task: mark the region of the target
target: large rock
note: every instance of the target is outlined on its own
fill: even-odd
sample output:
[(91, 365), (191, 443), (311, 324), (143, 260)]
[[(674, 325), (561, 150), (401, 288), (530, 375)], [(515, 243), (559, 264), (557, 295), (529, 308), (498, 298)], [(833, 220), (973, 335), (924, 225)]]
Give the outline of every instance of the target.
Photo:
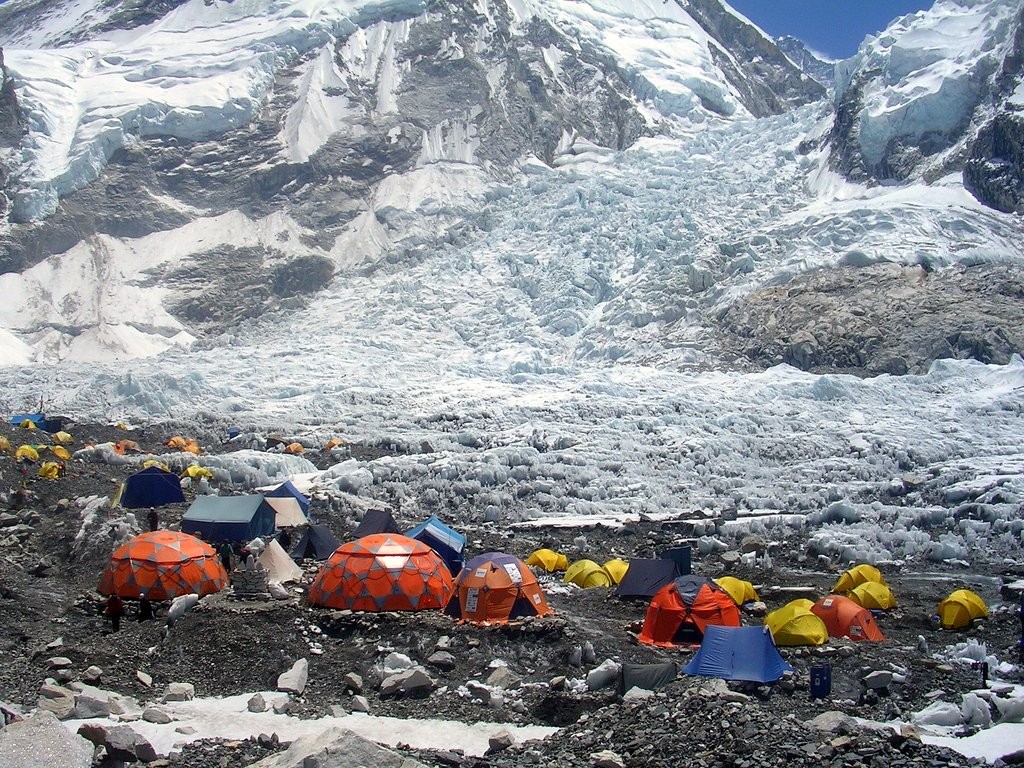
[(372, 766), (376, 768), (426, 768), (423, 764), (374, 743), (346, 729), (331, 727), (318, 733), (298, 738), (284, 752), (270, 756), (252, 764), (247, 768), (337, 768), (341, 766)]
[(173, 682), (168, 685), (163, 697), (163, 702), (172, 702), (189, 701), (193, 699), (195, 694), (194, 684), (188, 683)]
[(75, 702), (74, 717), (78, 719), (107, 718), (111, 714), (111, 710), (108, 697), (103, 695), (97, 695), (90, 693), (76, 695)]
[(51, 712), (41, 711), (28, 719), (15, 722), (0, 730), (0, 765), (4, 768), (91, 768), (93, 760), (93, 748), (88, 741), (68, 730)]
[(389, 676), (382, 682), (380, 692), (382, 696), (418, 696), (427, 694), (434, 688), (434, 682), (423, 668), (416, 667)]
[(301, 695), (305, 689), (308, 677), (308, 659), (300, 659), (294, 663), (292, 667), (287, 671), (279, 675), (277, 682), (277, 690), (280, 691)]
[(59, 719), (65, 719), (71, 716), (75, 708), (75, 697), (74, 692), (67, 688), (49, 683), (41, 685), (38, 705), (39, 709), (51, 712)]
[(109, 756), (116, 760), (127, 762), (139, 761), (146, 762), (151, 762), (157, 759), (158, 755), (152, 745), (142, 736), (127, 725), (118, 725), (106, 729), (103, 743)]

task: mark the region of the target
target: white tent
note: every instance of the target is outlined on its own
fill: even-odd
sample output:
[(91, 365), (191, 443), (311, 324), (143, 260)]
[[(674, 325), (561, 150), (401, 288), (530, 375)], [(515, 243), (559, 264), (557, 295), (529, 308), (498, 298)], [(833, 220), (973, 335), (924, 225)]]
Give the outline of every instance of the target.
[(269, 572), (269, 581), (282, 583), (290, 581), (298, 581), (303, 577), (303, 572), (275, 539), (271, 539), (269, 543), (257, 559), (258, 565)]
[(300, 526), (308, 524), (309, 520), (304, 513), (297, 499), (290, 497), (275, 498), (273, 497), (265, 497), (266, 502), (274, 509), (276, 514), (275, 523), (277, 528)]

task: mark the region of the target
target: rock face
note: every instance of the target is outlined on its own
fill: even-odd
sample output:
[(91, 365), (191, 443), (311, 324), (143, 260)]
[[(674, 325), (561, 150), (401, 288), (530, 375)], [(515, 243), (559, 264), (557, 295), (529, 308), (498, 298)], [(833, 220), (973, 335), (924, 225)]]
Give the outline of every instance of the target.
[(739, 94), (743, 105), (756, 117), (783, 113), (791, 108), (819, 100), (825, 96), (825, 89), (821, 84), (805, 74), (779, 48), (776, 43), (723, 7), (719, 0), (690, 0), (686, 5), (688, 12), (718, 44), (711, 48), (716, 63)]
[(93, 749), (89, 742), (68, 730), (50, 712), (40, 712), (29, 719), (15, 722), (0, 730), (0, 764), (7, 768), (88, 768), (92, 765)]
[(774, 40), (781, 52), (787, 56), (798, 68), (825, 88), (831, 87), (835, 80), (835, 63), (820, 60), (801, 40), (791, 36), (782, 36)]
[[(1018, 212), (1024, 199), (1024, 158), (1021, 151), (1021, 105), (1014, 93), (1024, 66), (1024, 7), (1019, 2), (973, 2), (962, 21), (971, 32), (955, 42), (938, 43), (938, 25), (945, 23), (945, 7), (897, 21), (877, 37), (867, 40), (856, 56), (836, 66), (835, 116), (829, 140), (832, 167), (853, 180), (866, 182), (938, 178), (953, 172), (962, 172), (965, 185), (983, 203), (1000, 211)], [(935, 76), (934, 66), (946, 57), (958, 60), (958, 68), (943, 75), (939, 88), (919, 86)]]
[(784, 286), (762, 289), (727, 308), (719, 316), (722, 348), (762, 365), (786, 363), (805, 370), (833, 370), (901, 374), (926, 372), (933, 361), (942, 358), (971, 358), (990, 363), (1006, 364), (1013, 353), (1024, 351), (1024, 336), (1021, 332), (1024, 311), (1018, 297), (1024, 296), (1024, 270), (1011, 265), (958, 266), (934, 272), (918, 267), (878, 265), (828, 271), (801, 277)]

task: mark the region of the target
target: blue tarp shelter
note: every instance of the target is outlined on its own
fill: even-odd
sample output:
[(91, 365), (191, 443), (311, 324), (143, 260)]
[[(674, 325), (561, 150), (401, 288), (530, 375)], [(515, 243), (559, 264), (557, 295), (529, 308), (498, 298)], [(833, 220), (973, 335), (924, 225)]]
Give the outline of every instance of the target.
[(275, 511), (261, 494), (240, 496), (202, 496), (197, 498), (183, 516), (180, 527), (182, 532), (197, 535), (208, 542), (247, 542), (257, 537), (272, 535), (275, 529)]
[(443, 523), (435, 516), (431, 516), (427, 520), (411, 529), (405, 534), (410, 538), (416, 539), (430, 546), (446, 563), (453, 577), (461, 571), (464, 561), (465, 537)]
[(263, 495), (268, 498), (294, 498), (299, 504), (304, 515), (308, 517), (309, 511), (310, 499), (301, 493), (291, 481), (286, 481)]
[(14, 426), (20, 426), (23, 422), (28, 421), (34, 424), (36, 428), (45, 431), (47, 428), (46, 418), (44, 414), (40, 413), (24, 413), (22, 414), (14, 414), (10, 419), (9, 423)]
[(766, 683), (778, 681), (786, 671), (792, 672), (793, 668), (783, 659), (776, 648), (767, 627), (731, 627), (715, 625), (707, 625), (700, 649), (683, 670), (683, 674), (760, 683)]
[(156, 507), (174, 503), (182, 503), (186, 500), (181, 488), (179, 476), (154, 465), (135, 473), (127, 478), (121, 491), (120, 505), (125, 508), (145, 508)]

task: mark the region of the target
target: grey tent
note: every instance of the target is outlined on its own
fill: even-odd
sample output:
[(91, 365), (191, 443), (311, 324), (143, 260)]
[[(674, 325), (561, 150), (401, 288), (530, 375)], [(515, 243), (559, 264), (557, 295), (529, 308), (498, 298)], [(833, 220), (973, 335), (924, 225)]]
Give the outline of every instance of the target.
[(679, 674), (675, 663), (671, 661), (649, 664), (624, 663), (620, 668), (618, 687), (619, 694), (623, 695), (634, 687), (650, 691), (656, 690), (665, 686), (674, 681)]
[(671, 582), (679, 575), (677, 563), (672, 560), (664, 559), (652, 559), (630, 558), (629, 567), (615, 592), (616, 596), (624, 598), (650, 598), (660, 589)]
[(390, 511), (385, 509), (371, 509), (366, 512), (362, 520), (352, 534), (353, 539), (357, 539), (369, 535), (381, 533), (401, 533)]
[(327, 559), (341, 544), (326, 525), (319, 524), (306, 527), (301, 536), (291, 549), (289, 553), (294, 560), (309, 559)]

